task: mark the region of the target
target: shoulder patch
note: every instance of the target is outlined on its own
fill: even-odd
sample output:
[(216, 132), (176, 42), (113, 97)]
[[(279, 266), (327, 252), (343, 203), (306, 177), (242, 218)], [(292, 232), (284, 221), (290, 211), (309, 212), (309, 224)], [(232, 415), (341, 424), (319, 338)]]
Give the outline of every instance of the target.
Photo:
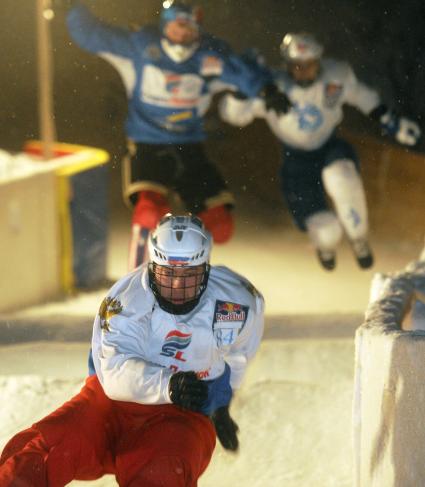
[(334, 108), (337, 104), (343, 92), (343, 87), (342, 83), (334, 82), (329, 82), (324, 85), (324, 105), (328, 108)]
[(249, 308), (248, 306), (226, 301), (216, 300), (213, 323), (213, 334), (219, 347), (233, 344), (244, 327), (247, 319)]
[(255, 287), (251, 282), (244, 280), (240, 280), (240, 284), (254, 297), (261, 297), (261, 294)]
[(223, 63), (221, 59), (216, 56), (212, 55), (207, 55), (202, 58), (201, 65), (200, 74), (203, 76), (221, 76), (223, 69)]
[(122, 313), (123, 308), (119, 300), (115, 298), (110, 297), (106, 297), (102, 302), (98, 313), (100, 318), (101, 324), (101, 330), (109, 332), (110, 330), (110, 326), (109, 321), (113, 316)]

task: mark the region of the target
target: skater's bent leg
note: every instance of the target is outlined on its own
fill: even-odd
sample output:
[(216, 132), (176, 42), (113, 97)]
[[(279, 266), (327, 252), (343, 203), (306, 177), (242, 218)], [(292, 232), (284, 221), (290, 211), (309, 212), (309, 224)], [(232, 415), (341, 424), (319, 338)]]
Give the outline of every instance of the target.
[(373, 256), (367, 240), (368, 228), (368, 220), (366, 199), (362, 181), (353, 161), (349, 159), (339, 159), (324, 168), (323, 173), (323, 182), (327, 192), (332, 199), (340, 220), (350, 241), (351, 246), (358, 263), (361, 268), (368, 269), (373, 265)]
[(25, 430), (17, 434), (8, 442), (3, 451), (0, 460), (0, 485), (3, 487), (48, 487), (48, 482), (47, 470), (45, 461), (48, 454), (48, 448), (39, 432), (33, 427)]
[(82, 480), (94, 480), (113, 470), (108, 446), (106, 425), (110, 422), (108, 415), (110, 401), (104, 395), (96, 376), (92, 376), (87, 381), (80, 393), (55, 411), (31, 427), (12, 438), (3, 451), (0, 464), (0, 486), (62, 487), (75, 479)]
[(130, 436), (124, 437), (125, 448), (121, 448), (117, 451), (116, 462), (117, 480), (121, 486), (130, 487), (158, 487), (162, 486), (183, 487), (196, 487), (198, 479), (208, 466), (215, 446), (215, 432), (211, 422), (208, 418), (199, 414), (187, 412), (173, 412), (174, 407), (169, 407), (170, 413), (166, 412), (160, 415), (140, 431), (134, 430)]

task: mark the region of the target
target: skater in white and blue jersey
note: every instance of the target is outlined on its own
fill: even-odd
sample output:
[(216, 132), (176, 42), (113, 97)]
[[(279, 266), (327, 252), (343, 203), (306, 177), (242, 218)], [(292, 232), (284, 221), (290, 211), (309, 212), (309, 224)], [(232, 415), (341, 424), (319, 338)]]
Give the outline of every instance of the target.
[(272, 131), (282, 144), (283, 162), (281, 169), (281, 187), (291, 213), (299, 229), (308, 233), (323, 267), (331, 271), (336, 265), (336, 249), (345, 231), (360, 268), (370, 268), (374, 261), (368, 241), (368, 218), (365, 194), (359, 170), (359, 162), (353, 147), (346, 141), (336, 136), (335, 131), (343, 117), (343, 105), (348, 104), (354, 106), (364, 114), (380, 123), (384, 132), (401, 144), (411, 146), (416, 144), (421, 132), (416, 123), (398, 115), (384, 104), (377, 92), (358, 80), (349, 64), (331, 59), (322, 59), (323, 48), (312, 35), (304, 33), (290, 33), (284, 37), (280, 47), (284, 62), (283, 69), (275, 70), (274, 79), (279, 88), (287, 94), (292, 108), (285, 114), (278, 114), (268, 109), (260, 98), (247, 99), (245, 94), (228, 94), (220, 102), (220, 112), (223, 119), (235, 125), (242, 126), (249, 124), (256, 116), (264, 118)]

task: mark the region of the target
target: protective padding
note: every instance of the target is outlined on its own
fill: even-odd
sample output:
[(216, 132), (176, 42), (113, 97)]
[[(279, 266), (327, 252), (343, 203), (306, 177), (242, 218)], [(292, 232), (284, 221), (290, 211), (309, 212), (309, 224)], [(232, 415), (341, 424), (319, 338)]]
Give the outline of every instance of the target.
[(172, 211), (168, 203), (167, 199), (164, 195), (154, 191), (141, 191), (138, 196), (138, 199), (133, 211), (132, 224), (151, 230), (154, 229), (160, 220), (166, 213)]
[(198, 214), (208, 231), (212, 234), (214, 242), (219, 244), (228, 242), (234, 233), (234, 218), (231, 210), (222, 205), (216, 207), (210, 208)]
[(335, 250), (342, 237), (342, 228), (335, 214), (330, 211), (321, 211), (312, 215), (306, 219), (306, 226), (309, 236), (315, 247), (321, 250)]
[(368, 219), (366, 199), (362, 181), (353, 161), (346, 159), (341, 159), (334, 162), (323, 169), (322, 174), (322, 178), (325, 190), (332, 200), (341, 223), (349, 238), (352, 240), (366, 237), (368, 232)]

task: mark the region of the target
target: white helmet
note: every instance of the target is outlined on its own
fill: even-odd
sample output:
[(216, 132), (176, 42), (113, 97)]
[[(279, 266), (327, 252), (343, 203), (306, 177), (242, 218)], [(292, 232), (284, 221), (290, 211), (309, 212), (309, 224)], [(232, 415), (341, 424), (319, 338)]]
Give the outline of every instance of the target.
[(204, 226), (202, 222), (198, 217), (190, 215), (186, 216), (175, 216), (167, 213), (161, 220), (154, 231), (150, 235), (148, 246), (150, 262), (154, 262), (159, 265), (178, 266), (197, 266), (208, 262), (210, 257), (211, 247), (211, 236)]
[(323, 46), (316, 40), (314, 36), (308, 33), (303, 32), (299, 33), (288, 33), (284, 36), (280, 46), (280, 52), (286, 62), (300, 62), (312, 60), (319, 60), (323, 53)]
[(150, 286), (161, 308), (173, 314), (183, 314), (190, 311), (195, 307), (206, 288), (210, 268), (209, 263), (212, 238), (200, 219), (192, 215), (184, 216), (175, 216), (168, 213), (159, 223), (157, 227), (151, 233), (148, 244), (149, 260), (149, 278)]

